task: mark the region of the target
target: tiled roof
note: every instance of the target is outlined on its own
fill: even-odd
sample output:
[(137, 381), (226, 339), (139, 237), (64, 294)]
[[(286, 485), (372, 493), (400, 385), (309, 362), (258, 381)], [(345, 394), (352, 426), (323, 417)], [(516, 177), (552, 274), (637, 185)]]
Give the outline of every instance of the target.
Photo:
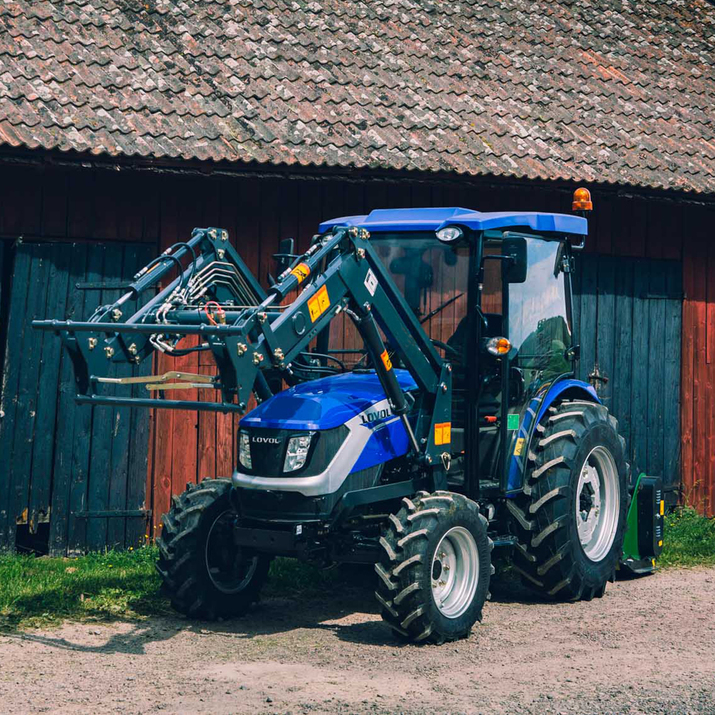
[(715, 191), (715, 7), (703, 0), (312, 0), (65, 0), (5, 0), (0, 3), (0, 144), (131, 156), (329, 166), (410, 169), (611, 182), (709, 192)]

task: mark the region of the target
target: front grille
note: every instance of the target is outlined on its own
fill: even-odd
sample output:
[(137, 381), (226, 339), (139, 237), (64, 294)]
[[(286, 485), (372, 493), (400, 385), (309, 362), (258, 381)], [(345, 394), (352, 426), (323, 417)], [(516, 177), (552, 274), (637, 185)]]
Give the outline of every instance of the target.
[(283, 468), (288, 441), (291, 437), (307, 433), (303, 431), (257, 428), (241, 430), (248, 435), (250, 442), (252, 469), (248, 470), (243, 465), (239, 465), (239, 470), (247, 474), (264, 477), (301, 476), (313, 476), (324, 471), (350, 432), (345, 425), (330, 430), (320, 431), (314, 434), (306, 464), (301, 469), (290, 472), (284, 475)]
[(244, 518), (273, 522), (324, 519), (329, 518), (345, 492), (365, 489), (375, 486), (382, 471), (383, 465), (376, 466), (349, 474), (338, 490), (331, 494), (314, 497), (308, 497), (296, 492), (243, 489), (233, 491), (238, 503), (238, 511)]

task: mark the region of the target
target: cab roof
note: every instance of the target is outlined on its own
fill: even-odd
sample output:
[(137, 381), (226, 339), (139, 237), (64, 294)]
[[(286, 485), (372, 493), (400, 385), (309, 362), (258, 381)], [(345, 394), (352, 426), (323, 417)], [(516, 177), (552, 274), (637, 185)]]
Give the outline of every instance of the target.
[(587, 235), (587, 220), (581, 217), (556, 213), (528, 212), (481, 212), (470, 209), (457, 207), (436, 208), (384, 209), (374, 210), (366, 215), (359, 215), (336, 218), (321, 223), (319, 229), (321, 233), (336, 227), (351, 226), (363, 227), (371, 231), (435, 231), (449, 225), (457, 224), (475, 230), (510, 228), (526, 230), (541, 233), (569, 234), (583, 236)]

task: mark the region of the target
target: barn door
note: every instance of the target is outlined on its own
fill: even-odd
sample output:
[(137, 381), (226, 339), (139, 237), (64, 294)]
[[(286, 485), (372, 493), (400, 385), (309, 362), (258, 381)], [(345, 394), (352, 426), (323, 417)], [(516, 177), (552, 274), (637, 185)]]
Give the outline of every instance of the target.
[(582, 349), (578, 376), (594, 385), (603, 402), (618, 419), (621, 433), (626, 440), (634, 475), (641, 471), (654, 475), (662, 475), (674, 502), (680, 481), (680, 390), (682, 290), (682, 265), (677, 261), (626, 258), (583, 254), (578, 256), (574, 285), (574, 316), (576, 341)]
[[(0, 550), (27, 547), (56, 554), (73, 553), (140, 543), (147, 522), (144, 508), (149, 424), (147, 411), (127, 408), (91, 408), (74, 404), (75, 384), (70, 362), (55, 334), (33, 330), (30, 324), (33, 318), (63, 317), (81, 319), (89, 317), (97, 305), (115, 300), (121, 292), (100, 288), (101, 284), (119, 284), (128, 280), (153, 254), (152, 247), (129, 244), (102, 245), (98, 244), (17, 243), (4, 257), (12, 262), (12, 277), (7, 310), (0, 429)], [(132, 375), (131, 367), (115, 369), (114, 376)], [(151, 369), (148, 363), (139, 369)]]

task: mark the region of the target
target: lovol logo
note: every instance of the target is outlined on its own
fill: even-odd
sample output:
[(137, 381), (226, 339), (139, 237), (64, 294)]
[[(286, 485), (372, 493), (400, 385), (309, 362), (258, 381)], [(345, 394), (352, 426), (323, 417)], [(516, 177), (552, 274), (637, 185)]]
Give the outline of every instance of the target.
[(361, 420), (362, 424), (371, 424), (382, 419), (386, 418), (392, 414), (390, 408), (383, 408), (385, 409), (378, 410), (371, 412), (367, 412), (361, 415)]
[(252, 443), (265, 444), (280, 444), (280, 439), (276, 437), (258, 437), (254, 436), (250, 438)]

